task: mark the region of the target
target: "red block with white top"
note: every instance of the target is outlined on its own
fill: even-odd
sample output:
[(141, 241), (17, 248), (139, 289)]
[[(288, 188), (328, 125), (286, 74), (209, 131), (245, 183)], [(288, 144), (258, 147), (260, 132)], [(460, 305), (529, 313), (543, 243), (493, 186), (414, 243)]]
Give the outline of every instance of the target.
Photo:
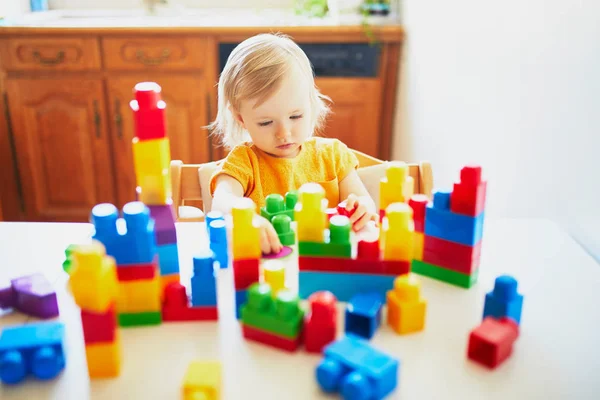
[(165, 113), (166, 103), (161, 98), (161, 86), (154, 82), (141, 82), (135, 85), (134, 90), (135, 100), (130, 101), (130, 106), (133, 111), (134, 116), (135, 136), (140, 140), (162, 139), (166, 137)]

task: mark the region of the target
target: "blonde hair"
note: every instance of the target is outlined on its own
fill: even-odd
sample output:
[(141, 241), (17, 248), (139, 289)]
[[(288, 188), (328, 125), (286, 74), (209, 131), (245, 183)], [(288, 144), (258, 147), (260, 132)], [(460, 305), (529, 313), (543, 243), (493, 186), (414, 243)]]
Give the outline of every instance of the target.
[(311, 135), (321, 130), (330, 111), (325, 101), (331, 101), (330, 98), (320, 93), (314, 82), (314, 76), (311, 64), (307, 56), (297, 44), (286, 35), (269, 33), (256, 35), (243, 41), (232, 51), (222, 72), (218, 84), (218, 109), (216, 120), (208, 126), (213, 135), (220, 136), (221, 142), (224, 146), (230, 149), (243, 142), (251, 140), (248, 133), (237, 121), (232, 111), (239, 111), (241, 102), (248, 99), (257, 99), (259, 104), (266, 100), (276, 89), (292, 63), (296, 63), (311, 85), (310, 92), (311, 114)]

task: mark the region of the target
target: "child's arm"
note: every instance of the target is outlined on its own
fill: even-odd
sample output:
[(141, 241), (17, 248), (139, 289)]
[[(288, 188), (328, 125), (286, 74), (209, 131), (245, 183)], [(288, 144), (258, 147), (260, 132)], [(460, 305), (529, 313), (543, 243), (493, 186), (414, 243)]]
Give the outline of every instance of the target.
[[(244, 196), (244, 191), (242, 185), (234, 178), (228, 175), (223, 174), (218, 176), (215, 183), (215, 190), (213, 195), (212, 210), (219, 211), (225, 215), (231, 214), (232, 209), (236, 199)], [(274, 228), (268, 220), (257, 214), (257, 219), (260, 228), (261, 250), (264, 254), (277, 253), (282, 250), (282, 245)]]
[(369, 221), (378, 221), (378, 214), (376, 206), (363, 183), (355, 170), (353, 170), (340, 182), (339, 186), (341, 199), (346, 199), (346, 209), (349, 211), (355, 210), (350, 217), (350, 221), (355, 231), (362, 229)]

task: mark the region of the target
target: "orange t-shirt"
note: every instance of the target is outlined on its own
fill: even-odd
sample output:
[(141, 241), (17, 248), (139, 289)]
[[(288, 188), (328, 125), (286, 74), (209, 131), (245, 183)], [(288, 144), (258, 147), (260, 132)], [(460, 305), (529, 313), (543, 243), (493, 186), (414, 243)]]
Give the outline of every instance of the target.
[(343, 143), (336, 139), (312, 137), (302, 144), (299, 154), (293, 158), (282, 158), (274, 157), (257, 148), (253, 143), (249, 142), (237, 146), (229, 153), (220, 170), (214, 173), (210, 181), (210, 195), (214, 195), (216, 179), (220, 174), (227, 174), (239, 181), (243, 188), (245, 197), (252, 199), (258, 208), (264, 206), (266, 196), (275, 193), (283, 195), (289, 191), (298, 190), (304, 183), (319, 183), (324, 189), (330, 207), (335, 207), (340, 202), (339, 189), (339, 184), (350, 172), (358, 167), (358, 160), (352, 151)]

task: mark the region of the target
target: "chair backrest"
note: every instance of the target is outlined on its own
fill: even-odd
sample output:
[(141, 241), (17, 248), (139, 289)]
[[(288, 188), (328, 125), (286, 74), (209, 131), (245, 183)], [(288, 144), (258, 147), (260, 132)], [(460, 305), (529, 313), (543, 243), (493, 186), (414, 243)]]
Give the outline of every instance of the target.
[[(178, 221), (204, 221), (203, 211), (210, 211), (212, 200), (208, 186), (210, 178), (220, 167), (224, 160), (201, 164), (185, 164), (179, 160), (172, 160), (170, 168), (170, 172), (172, 184), (172, 192), (174, 209)], [(353, 150), (359, 161), (358, 173), (377, 205), (379, 201), (379, 182), (381, 177), (385, 176), (386, 161), (380, 160), (355, 150)], [(433, 187), (433, 176), (431, 164), (425, 161), (418, 163), (408, 163), (410, 176), (414, 179), (414, 193), (426, 194), (430, 199)]]

